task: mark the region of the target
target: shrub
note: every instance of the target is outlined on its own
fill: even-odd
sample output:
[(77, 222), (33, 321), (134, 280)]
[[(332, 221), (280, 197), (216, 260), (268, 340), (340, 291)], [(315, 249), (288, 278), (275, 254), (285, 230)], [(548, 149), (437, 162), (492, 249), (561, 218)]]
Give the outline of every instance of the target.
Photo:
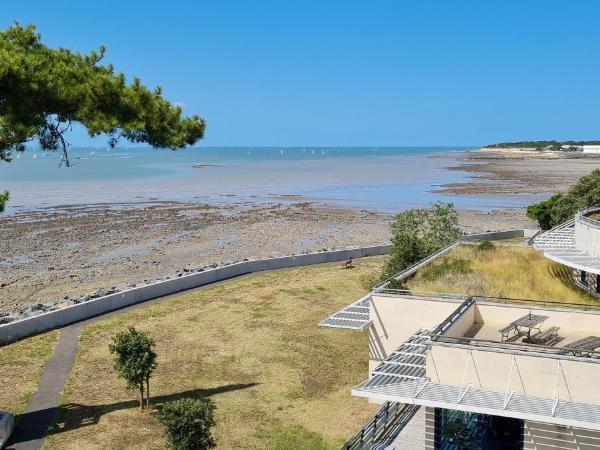
[(379, 283), (380, 279), (379, 274), (375, 271), (372, 270), (367, 272), (361, 273), (359, 276), (359, 282), (361, 286), (366, 290), (370, 291)]
[(165, 435), (170, 448), (174, 450), (203, 450), (213, 448), (217, 445), (209, 429), (215, 425), (214, 414), (215, 405), (210, 399), (200, 399), (184, 398), (173, 401), (164, 404), (159, 414), (159, 420), (166, 426)]
[(416, 209), (403, 212), (395, 216), (392, 226), (392, 232), (393, 236), (390, 257), (386, 263), (382, 275), (382, 279), (387, 279), (455, 241), (460, 237), (460, 230), (458, 226), (458, 215), (452, 203), (438, 203), (434, 203), (432, 210)]
[(422, 277), (424, 280), (431, 281), (437, 280), (443, 277), (447, 277), (451, 275), (460, 275), (467, 274), (472, 272), (471, 261), (463, 258), (453, 258), (451, 259), (446, 259), (436, 264), (433, 264), (424, 270)]
[(497, 246), (493, 243), (489, 241), (483, 241), (477, 247), (479, 251), (484, 252), (490, 251), (495, 249), (496, 247)]
[(600, 169), (595, 169), (589, 174), (582, 177), (564, 194), (556, 194), (549, 199), (529, 206), (527, 210), (528, 217), (538, 221), (539, 225), (542, 230), (546, 230), (558, 225), (572, 218), (578, 210), (593, 206), (600, 204)]

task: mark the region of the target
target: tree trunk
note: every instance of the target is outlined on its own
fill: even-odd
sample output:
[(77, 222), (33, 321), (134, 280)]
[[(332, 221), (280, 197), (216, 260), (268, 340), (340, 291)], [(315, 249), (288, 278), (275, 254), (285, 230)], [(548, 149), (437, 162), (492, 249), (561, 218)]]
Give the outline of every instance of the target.
[(144, 387), (143, 382), (139, 384), (140, 402), (140, 411), (143, 411), (144, 407)]
[(149, 384), (150, 378), (148, 375), (146, 378), (146, 404), (149, 409), (150, 406), (150, 389)]

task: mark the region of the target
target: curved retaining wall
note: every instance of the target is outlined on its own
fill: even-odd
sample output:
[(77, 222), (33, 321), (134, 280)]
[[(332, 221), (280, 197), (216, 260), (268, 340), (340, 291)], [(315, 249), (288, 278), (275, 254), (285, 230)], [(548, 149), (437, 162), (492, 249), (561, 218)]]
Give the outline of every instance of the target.
[(597, 257), (600, 257), (600, 222), (586, 217), (582, 214), (578, 214), (575, 219), (575, 246), (577, 249)]
[(270, 270), (341, 261), (369, 256), (388, 254), (392, 245), (382, 245), (370, 247), (322, 252), (257, 260), (244, 261), (191, 274), (172, 279), (161, 281), (148, 285), (133, 288), (56, 310), (51, 311), (27, 318), (0, 325), (0, 342), (7, 342), (45, 331), (57, 328), (138, 303), (246, 274)]
[(522, 237), (529, 238), (533, 236), (537, 233), (538, 229), (514, 229), (516, 230), (511, 230), (490, 232), (466, 235), (461, 238), (462, 241), (490, 241), (514, 238)]

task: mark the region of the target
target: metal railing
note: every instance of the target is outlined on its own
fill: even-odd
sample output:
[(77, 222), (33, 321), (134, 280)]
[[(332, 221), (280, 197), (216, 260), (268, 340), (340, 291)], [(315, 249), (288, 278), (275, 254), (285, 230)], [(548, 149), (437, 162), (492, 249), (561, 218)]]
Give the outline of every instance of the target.
[(560, 309), (575, 309), (585, 311), (600, 311), (600, 304), (596, 303), (577, 303), (565, 302), (557, 300), (541, 300), (506, 297), (484, 296), (448, 293), (440, 292), (414, 291), (406, 289), (382, 289), (377, 293), (396, 295), (400, 297), (420, 297), (456, 300), (464, 300), (471, 299), (476, 302), (478, 301), (510, 305), (525, 305), (530, 308), (541, 307), (548, 307)]
[(392, 402), (386, 402), (380, 410), (365, 424), (361, 430), (357, 433), (342, 446), (340, 450), (359, 450), (368, 449), (372, 446), (379, 443), (391, 443), (404, 427), (412, 418), (420, 406), (419, 405), (407, 404)]
[(383, 282), (373, 288), (373, 292), (377, 292), (382, 289), (383, 289), (393, 281), (399, 281), (401, 282), (408, 277), (416, 272), (421, 268), (447, 253), (454, 248), (461, 244), (461, 239), (458, 240), (432, 254), (420, 261), (410, 266), (399, 273), (387, 279)]
[(533, 355), (555, 356), (573, 360), (600, 363), (600, 352), (593, 350), (583, 350), (575, 348), (550, 346), (530, 343), (512, 342), (500, 342), (491, 340), (463, 337), (438, 336), (431, 336), (432, 343), (456, 347), (463, 347), (471, 349), (485, 350), (498, 352), (501, 351), (515, 352)]
[(600, 206), (594, 206), (583, 209), (577, 212), (575, 216), (576, 220), (584, 223), (595, 228), (600, 229), (600, 221), (598, 220), (587, 217), (587, 213), (588, 214), (595, 212), (600, 212)]
[(472, 297), (468, 297), (457, 309), (454, 313), (447, 318), (434, 329), (430, 334), (432, 336), (440, 336), (444, 334), (459, 318), (463, 316), (463, 315), (475, 302)]

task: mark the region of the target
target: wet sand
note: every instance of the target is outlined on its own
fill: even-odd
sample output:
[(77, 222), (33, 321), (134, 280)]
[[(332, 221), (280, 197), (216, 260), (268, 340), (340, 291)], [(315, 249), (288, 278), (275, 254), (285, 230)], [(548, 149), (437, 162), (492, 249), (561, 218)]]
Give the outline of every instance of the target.
[[(172, 203), (74, 206), (57, 208), (0, 217), (0, 314), (25, 309), (25, 314), (32, 314), (45, 309), (63, 306), (82, 296), (93, 293), (101, 294), (155, 278), (162, 278), (177, 271), (237, 261), (331, 249), (376, 245), (389, 242), (391, 217), (387, 214), (333, 207), (292, 197), (265, 205), (238, 204), (224, 205)], [(461, 222), (466, 232), (514, 228), (532, 225), (524, 218), (523, 210), (507, 210), (488, 213), (461, 211)]]

